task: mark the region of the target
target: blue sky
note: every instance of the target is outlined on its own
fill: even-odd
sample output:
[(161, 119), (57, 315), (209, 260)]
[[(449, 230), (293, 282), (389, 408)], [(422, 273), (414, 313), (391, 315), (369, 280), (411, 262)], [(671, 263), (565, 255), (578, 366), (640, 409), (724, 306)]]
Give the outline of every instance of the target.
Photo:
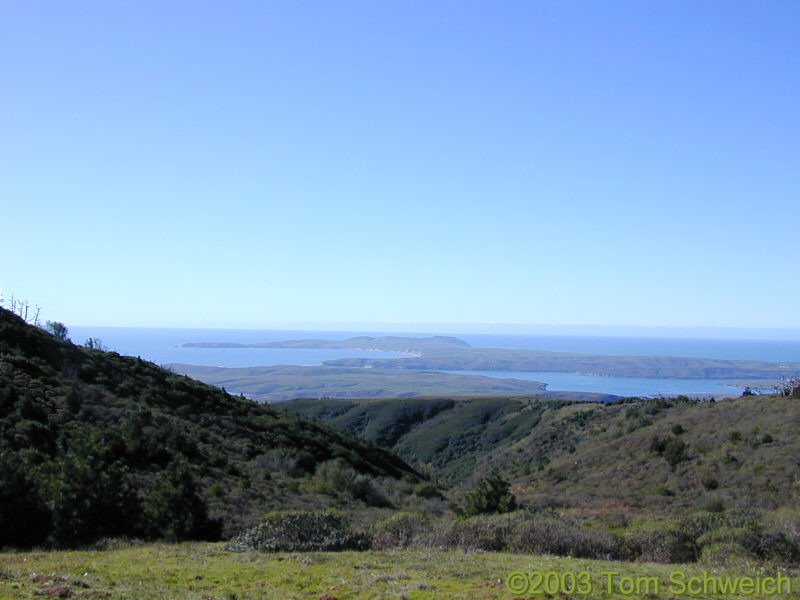
[(3, 2), (0, 6), (0, 256), (0, 288), (44, 305), (46, 316), (73, 324), (240, 327), (370, 323), (499, 323), (661, 325), (800, 328), (797, 227), (800, 205), (800, 3), (795, 2)]

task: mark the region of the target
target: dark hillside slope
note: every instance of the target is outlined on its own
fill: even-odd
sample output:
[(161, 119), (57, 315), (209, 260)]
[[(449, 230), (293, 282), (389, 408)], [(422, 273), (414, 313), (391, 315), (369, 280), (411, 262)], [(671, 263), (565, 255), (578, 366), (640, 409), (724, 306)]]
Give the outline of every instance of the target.
[(248, 525), (272, 507), (318, 507), (322, 501), (305, 482), (318, 464), (337, 458), (362, 476), (417, 479), (416, 473), (398, 457), (373, 445), (319, 423), (239, 397), (173, 373), (141, 359), (80, 347), (32, 326), (6, 310), (0, 309), (0, 545), (81, 544), (103, 536), (120, 535), (173, 538), (209, 538), (219, 534), (220, 519), (224, 536)]
[(522, 439), (535, 429), (542, 415), (573, 403), (569, 401), (535, 398), (501, 397), (497, 398), (408, 398), (389, 400), (293, 400), (280, 404), (287, 410), (328, 423), (343, 430), (363, 437), (396, 453), (413, 464), (432, 469), (442, 481), (453, 483), (460, 481), (472, 474), (481, 457)]
[(773, 395), (744, 397), (716, 402), (702, 402), (681, 398), (673, 400), (631, 399), (608, 404), (525, 398), (470, 399), (408, 399), (361, 401), (298, 400), (283, 404), (287, 409), (325, 422), (383, 445), (413, 464), (430, 468), (437, 477), (453, 486), (452, 492), (456, 498), (474, 486), (476, 479), (496, 470), (511, 483), (518, 500), (531, 507), (557, 504), (590, 513), (622, 511), (634, 515), (690, 512), (701, 509), (733, 509), (796, 507), (800, 481), (800, 399)]

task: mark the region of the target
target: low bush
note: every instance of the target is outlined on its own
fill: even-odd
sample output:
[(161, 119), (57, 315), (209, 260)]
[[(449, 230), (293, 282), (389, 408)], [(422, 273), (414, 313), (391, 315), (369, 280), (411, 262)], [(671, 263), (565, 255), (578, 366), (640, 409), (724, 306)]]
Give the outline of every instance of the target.
[(403, 549), (411, 547), (421, 534), (426, 531), (430, 524), (429, 519), (424, 515), (417, 513), (398, 513), (376, 524), (372, 530), (372, 548), (377, 550), (394, 549)]
[(511, 551), (539, 554), (549, 554), (579, 558), (616, 559), (626, 558), (628, 553), (626, 548), (620, 537), (610, 532), (592, 528), (588, 524), (565, 519), (554, 515), (550, 517), (529, 519), (518, 525)]
[(698, 561), (702, 564), (712, 566), (745, 567), (753, 565), (757, 560), (756, 556), (750, 551), (744, 547), (734, 542), (720, 542), (707, 545), (703, 547)]
[(647, 562), (676, 563), (693, 562), (697, 557), (697, 546), (694, 537), (681, 528), (679, 523), (669, 520), (660, 520), (656, 521), (638, 521), (632, 524), (626, 534), (626, 544), (632, 556), (641, 561)]
[(338, 458), (318, 464), (314, 474), (315, 487), (317, 491), (333, 496), (345, 494), (356, 500), (360, 500), (371, 506), (384, 507), (391, 507), (392, 503), (375, 485), (369, 477), (360, 474), (342, 459)]
[(761, 541), (761, 537), (758, 531), (752, 528), (744, 527), (721, 527), (716, 529), (706, 532), (697, 539), (697, 543), (701, 548), (701, 553), (709, 546), (716, 544), (734, 544), (740, 546), (750, 552), (758, 552)]
[(257, 551), (266, 552), (363, 550), (369, 547), (368, 537), (351, 529), (349, 522), (344, 516), (336, 513), (326, 512), (285, 511), (269, 513), (260, 524), (230, 541), (226, 546), (227, 550), (236, 552)]

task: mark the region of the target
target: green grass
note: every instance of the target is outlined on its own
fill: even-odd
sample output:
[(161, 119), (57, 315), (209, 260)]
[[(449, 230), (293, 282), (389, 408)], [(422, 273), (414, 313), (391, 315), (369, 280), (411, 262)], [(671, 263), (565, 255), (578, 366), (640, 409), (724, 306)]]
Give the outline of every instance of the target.
[[(594, 593), (574, 598), (627, 599), (643, 596), (621, 594), (616, 586), (611, 594), (607, 593), (604, 572), (613, 571), (632, 577), (657, 577), (660, 584), (659, 594), (648, 594), (648, 599), (668, 599), (674, 597), (669, 588), (669, 573), (679, 570), (689, 576), (702, 576), (703, 568), (696, 565), (669, 565), (613, 562), (508, 554), (471, 554), (456, 552), (375, 552), (240, 554), (226, 552), (221, 544), (188, 544), (133, 546), (101, 551), (38, 552), (0, 554), (0, 598), (78, 597), (120, 599), (155, 599), (178, 598), (185, 600), (230, 599), (406, 599), (413, 600), (450, 598), (501, 599), (570, 597), (562, 594), (533, 596), (513, 594), (506, 587), (506, 576), (513, 571), (591, 572)], [(748, 576), (774, 576), (776, 570), (763, 566), (743, 566), (737, 569), (713, 569), (713, 575)], [(795, 598), (800, 587), (796, 572), (788, 572)], [(713, 597), (700, 594), (690, 597), (699, 599)], [(763, 594), (747, 598), (767, 598)]]

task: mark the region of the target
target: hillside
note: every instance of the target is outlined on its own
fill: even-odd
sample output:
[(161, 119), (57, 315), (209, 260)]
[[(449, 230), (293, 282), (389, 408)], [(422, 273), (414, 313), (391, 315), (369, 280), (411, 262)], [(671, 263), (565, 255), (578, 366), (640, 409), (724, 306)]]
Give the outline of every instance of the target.
[(432, 470), (440, 480), (450, 483), (459, 483), (468, 479), (486, 455), (518, 442), (535, 430), (543, 415), (570, 405), (575, 401), (511, 397), (497, 398), (442, 398), (375, 400), (332, 400), (320, 401), (305, 399), (286, 402), (281, 405), (286, 410), (325, 422), (391, 450), (415, 465)]
[(560, 498), (577, 507), (618, 506), (635, 513), (671, 511), (682, 512), (710, 507), (775, 509), (780, 506), (795, 506), (800, 483), (800, 400), (772, 395), (743, 397), (715, 402), (650, 401), (601, 405), (579, 404), (550, 415), (525, 438), (483, 458), (482, 469), (499, 466), (515, 481), (515, 490), (521, 498), (531, 500), (552, 497)]
[(427, 403), (404, 399), (366, 402), (296, 400), (284, 405), (288, 410), (326, 422), (388, 448), (415, 464), (430, 467), (435, 475), (466, 492), (478, 476), (497, 470), (512, 483), (512, 490), (522, 502), (534, 507), (553, 503), (585, 512), (620, 511), (631, 514), (681, 513), (710, 506), (728, 508), (774, 508), (795, 503), (800, 479), (800, 399), (775, 396), (748, 396), (714, 403), (679, 400), (630, 400), (604, 404), (525, 398), (474, 399), (430, 399)]
[[(185, 538), (226, 536), (250, 524), (271, 507), (326, 507), (332, 499), (319, 492), (324, 483), (312, 478), (319, 465), (332, 463), (338, 476), (361, 481), (362, 501), (369, 503), (379, 481), (419, 480), (412, 468), (390, 452), (325, 426), (172, 373), (144, 360), (77, 346), (29, 324), (0, 308), (0, 546), (51, 543), (71, 545), (110, 535)], [(381, 498), (372, 504), (390, 504), (392, 500)]]

